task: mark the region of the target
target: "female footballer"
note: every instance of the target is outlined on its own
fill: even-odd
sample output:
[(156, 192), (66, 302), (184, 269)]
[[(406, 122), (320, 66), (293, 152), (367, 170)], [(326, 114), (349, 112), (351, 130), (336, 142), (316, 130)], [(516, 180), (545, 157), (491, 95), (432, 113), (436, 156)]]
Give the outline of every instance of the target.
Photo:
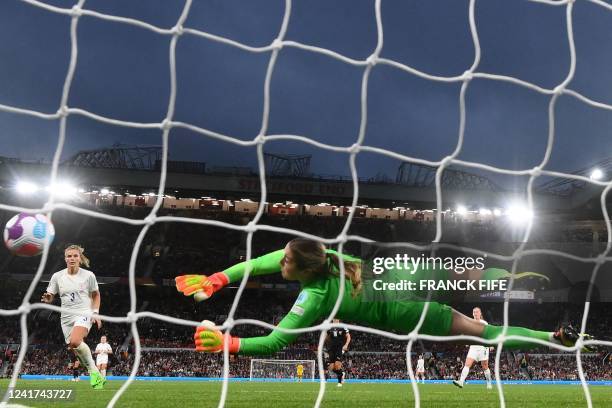
[[(251, 275), (256, 276), (281, 272), (283, 279), (300, 282), (302, 290), (290, 311), (276, 327), (288, 329), (304, 328), (329, 315), (339, 295), (339, 263), (343, 261), (347, 279), (346, 290), (336, 316), (344, 321), (351, 321), (379, 329), (408, 333), (416, 327), (425, 305), (423, 301), (400, 300), (392, 302), (386, 301), (364, 301), (361, 274), (362, 263), (359, 259), (328, 250), (321, 242), (300, 238), (289, 241), (285, 248), (236, 265), (210, 276), (198, 275), (183, 275), (176, 278), (176, 288), (186, 296), (194, 296), (198, 299), (206, 299), (228, 284), (242, 280), (247, 264), (251, 265)], [(469, 335), (489, 340), (496, 339), (503, 330), (502, 326), (484, 325), (444, 304), (431, 301), (419, 333), (438, 336)], [(275, 330), (266, 336), (247, 338), (229, 337), (229, 352), (249, 355), (272, 354), (282, 349), (296, 339), (298, 335)], [(561, 327), (557, 332), (539, 331), (521, 327), (509, 326), (506, 335), (515, 335), (573, 346), (580, 335), (570, 326)], [(223, 335), (210, 321), (197, 328), (194, 337), (197, 351), (218, 352), (223, 351)], [(538, 343), (513, 339), (504, 341), (504, 347), (511, 349), (527, 349), (542, 346)], [(495, 270), (496, 278), (509, 278), (509, 271)]]

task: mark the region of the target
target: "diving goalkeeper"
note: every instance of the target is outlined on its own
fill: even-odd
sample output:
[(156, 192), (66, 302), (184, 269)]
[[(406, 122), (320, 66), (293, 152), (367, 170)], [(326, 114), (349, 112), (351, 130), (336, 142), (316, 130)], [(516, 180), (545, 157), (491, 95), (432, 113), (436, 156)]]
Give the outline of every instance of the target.
[[(281, 272), (283, 279), (300, 282), (302, 290), (290, 311), (279, 323), (277, 328), (292, 329), (309, 327), (319, 320), (328, 317), (339, 295), (340, 274), (340, 262), (343, 262), (347, 280), (346, 289), (336, 316), (344, 321), (351, 321), (379, 329), (408, 333), (416, 327), (425, 305), (423, 301), (400, 300), (394, 301), (368, 301), (364, 296), (361, 276), (362, 260), (327, 249), (319, 241), (297, 238), (289, 242), (285, 248), (236, 265), (210, 276), (200, 275), (183, 275), (176, 278), (176, 288), (186, 296), (194, 296), (199, 300), (206, 299), (230, 283), (240, 281), (249, 263), (252, 276), (265, 275)], [(484, 325), (446, 305), (431, 301), (419, 333), (438, 336), (469, 335), (493, 341), (502, 333), (503, 326)], [(296, 339), (299, 334), (285, 333), (275, 328), (268, 336), (246, 338), (230, 337), (226, 340), (230, 353), (249, 355), (268, 355), (279, 351)], [(526, 328), (509, 326), (507, 336), (516, 335), (572, 347), (581, 336), (572, 326), (564, 326), (555, 332), (533, 330)], [(196, 350), (206, 352), (219, 352), (223, 350), (224, 336), (210, 321), (197, 328), (194, 335)], [(504, 347), (511, 349), (530, 349), (542, 345), (531, 341), (513, 339), (504, 341)], [(495, 279), (509, 279), (511, 273), (501, 270), (494, 270)], [(491, 279), (485, 270), (483, 279)]]

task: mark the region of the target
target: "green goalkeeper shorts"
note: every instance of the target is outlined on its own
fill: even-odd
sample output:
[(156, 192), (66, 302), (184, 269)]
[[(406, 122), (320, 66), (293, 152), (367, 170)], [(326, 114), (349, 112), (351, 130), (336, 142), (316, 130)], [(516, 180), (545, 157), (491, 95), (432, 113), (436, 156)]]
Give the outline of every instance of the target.
[[(452, 309), (450, 306), (435, 302), (430, 302), (425, 319), (418, 332), (424, 334), (442, 336), (446, 336), (450, 334), (452, 322)], [(389, 306), (396, 312), (392, 313), (394, 322), (394, 328), (406, 332), (410, 332), (416, 327), (425, 306), (425, 302), (397, 302)]]

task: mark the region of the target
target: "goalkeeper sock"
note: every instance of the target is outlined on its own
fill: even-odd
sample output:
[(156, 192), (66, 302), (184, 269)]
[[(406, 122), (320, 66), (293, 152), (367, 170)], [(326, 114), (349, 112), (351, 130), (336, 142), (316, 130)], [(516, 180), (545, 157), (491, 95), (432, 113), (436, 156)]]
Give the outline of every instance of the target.
[[(534, 330), (521, 327), (517, 327), (509, 326), (507, 332), (507, 336), (515, 335), (548, 341), (555, 342), (553, 336), (554, 333)], [(540, 344), (523, 340), (505, 340), (503, 346), (508, 349), (529, 349), (539, 347), (542, 345)], [(486, 325), (481, 336), (485, 339), (492, 340), (498, 337), (503, 330), (503, 326)]]
[(106, 378), (106, 369), (101, 369), (100, 372), (103, 377)]
[(484, 374), (488, 385), (489, 384), (490, 384), (492, 380), (491, 377), (491, 373), (490, 369), (486, 369), (485, 371), (484, 369)]
[(92, 356), (91, 351), (89, 347), (84, 340), (82, 341), (79, 346), (74, 349), (80, 361), (82, 361), (88, 370), (89, 373), (96, 372), (100, 373), (96, 366)]
[(459, 382), (462, 384), (464, 383), (469, 373), (470, 369), (468, 366), (464, 366), (462, 370)]

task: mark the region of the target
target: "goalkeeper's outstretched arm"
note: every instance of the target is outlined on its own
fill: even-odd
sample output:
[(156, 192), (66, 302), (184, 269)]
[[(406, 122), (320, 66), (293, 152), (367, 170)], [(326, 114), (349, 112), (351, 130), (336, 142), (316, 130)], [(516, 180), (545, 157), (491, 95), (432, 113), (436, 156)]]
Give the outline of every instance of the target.
[(230, 283), (236, 282), (242, 279), (249, 268), (251, 276), (256, 276), (277, 273), (281, 272), (281, 262), (284, 256), (284, 250), (278, 250), (256, 258), (246, 261), (237, 264), (220, 272), (215, 273), (209, 276), (203, 275), (182, 275), (175, 278), (177, 290), (181, 292), (186, 296), (194, 295), (194, 298), (198, 301), (207, 299), (215, 293)]
[[(230, 353), (236, 353), (248, 355), (263, 355), (272, 354), (281, 350), (296, 339), (299, 334), (282, 332), (279, 328), (286, 329), (295, 329), (309, 327), (324, 314), (323, 305), (324, 292), (313, 288), (305, 288), (298, 297), (290, 312), (286, 315), (272, 332), (266, 336), (246, 338), (231, 337), (227, 340)], [(197, 351), (214, 352), (222, 352), (224, 336), (220, 331), (213, 327), (210, 321), (203, 326), (198, 327), (194, 336)]]
[(281, 261), (285, 255), (284, 250), (277, 250), (253, 259), (239, 263), (229, 268), (228, 268), (221, 272), (226, 275), (230, 283), (236, 282), (242, 280), (248, 268), (251, 268), (250, 275), (255, 276), (265, 275), (277, 273), (281, 272)]

